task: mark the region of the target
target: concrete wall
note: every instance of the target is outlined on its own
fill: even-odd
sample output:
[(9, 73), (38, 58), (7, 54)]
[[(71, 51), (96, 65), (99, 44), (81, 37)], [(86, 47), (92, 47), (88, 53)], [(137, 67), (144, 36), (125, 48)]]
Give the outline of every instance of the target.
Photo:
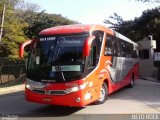
[(156, 49), (156, 41), (154, 40), (150, 40), (146, 39), (138, 42), (139, 46), (139, 50), (148, 49), (149, 51), (149, 59), (140, 59), (139, 73), (141, 77), (154, 77), (155, 75), (154, 60), (154, 49)]
[(140, 60), (139, 73), (140, 77), (153, 77), (154, 75), (153, 71), (154, 71), (153, 65), (153, 61), (151, 60), (146, 59), (144, 60)]

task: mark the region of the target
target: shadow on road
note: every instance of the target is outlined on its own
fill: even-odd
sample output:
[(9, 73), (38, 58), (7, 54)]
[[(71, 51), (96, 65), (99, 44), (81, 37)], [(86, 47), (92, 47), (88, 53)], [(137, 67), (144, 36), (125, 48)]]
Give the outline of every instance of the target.
[(23, 116), (22, 117), (54, 117), (67, 116), (72, 114), (84, 108), (76, 107), (71, 107), (59, 106), (47, 105), (34, 103), (28, 102), (25, 99), (24, 95), (24, 91), (22, 91), (20, 92), (13, 93), (2, 95), (0, 95), (0, 115), (18, 115), (19, 117)]
[(24, 117), (31, 116), (36, 116), (40, 117), (53, 116), (55, 117), (66, 116), (70, 115), (84, 108), (76, 107), (71, 107), (57, 106), (47, 105), (40, 108), (34, 109), (31, 110), (32, 114), (30, 115), (22, 115), (23, 117), (26, 116)]

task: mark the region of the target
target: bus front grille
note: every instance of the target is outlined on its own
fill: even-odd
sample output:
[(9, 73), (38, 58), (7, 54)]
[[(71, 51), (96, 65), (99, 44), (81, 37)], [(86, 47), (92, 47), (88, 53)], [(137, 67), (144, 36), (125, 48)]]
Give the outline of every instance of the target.
[(62, 90), (51, 90), (50, 93), (52, 95), (61, 95), (68, 94), (66, 91)]
[(31, 91), (33, 91), (33, 92), (41, 94), (45, 94), (45, 90), (37, 89), (35, 89)]
[(64, 90), (49, 90), (37, 89), (33, 89), (35, 90), (31, 90), (36, 93), (41, 94), (54, 95), (63, 95), (68, 94), (68, 92)]

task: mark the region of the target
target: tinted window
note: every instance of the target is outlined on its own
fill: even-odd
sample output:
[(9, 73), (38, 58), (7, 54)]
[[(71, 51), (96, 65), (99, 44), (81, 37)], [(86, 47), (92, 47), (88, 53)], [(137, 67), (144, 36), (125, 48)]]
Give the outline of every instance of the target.
[(106, 39), (105, 51), (105, 55), (113, 55), (113, 51), (112, 42), (112, 37), (111, 36), (107, 36)]
[(95, 63), (98, 64), (99, 59), (100, 55), (102, 42), (104, 33), (103, 31), (94, 31), (93, 34), (95, 37), (94, 44), (93, 42), (94, 46), (95, 46), (94, 51), (96, 55), (95, 58), (96, 56)]
[(116, 37), (109, 35), (107, 35), (106, 40), (105, 53), (105, 55), (112, 56), (110, 55), (115, 56), (120, 56), (120, 48), (119, 39), (116, 38)]
[(121, 57), (126, 57), (127, 52), (126, 47), (126, 46), (125, 42), (121, 40), (120, 42), (121, 46)]
[(137, 50), (134, 50), (134, 48), (133, 44), (130, 43), (115, 37), (110, 35), (107, 35), (106, 39), (105, 52), (104, 54), (108, 56), (124, 57), (131, 58), (138, 58)]
[(90, 54), (87, 61), (87, 68), (91, 68), (97, 65), (99, 60), (101, 49), (102, 42), (104, 33), (103, 31), (95, 31), (92, 33), (95, 37), (95, 38), (92, 42), (91, 47)]

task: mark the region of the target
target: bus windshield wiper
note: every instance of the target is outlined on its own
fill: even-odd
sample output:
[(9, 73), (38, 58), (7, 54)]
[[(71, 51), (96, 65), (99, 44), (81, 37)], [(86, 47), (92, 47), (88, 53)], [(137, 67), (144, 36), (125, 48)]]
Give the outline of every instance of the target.
[(61, 64), (59, 58), (59, 56), (60, 52), (59, 54), (60, 49), (59, 47), (57, 54), (58, 67), (58, 71), (59, 71), (64, 82), (66, 81), (64, 75), (64, 74), (61, 68)]

